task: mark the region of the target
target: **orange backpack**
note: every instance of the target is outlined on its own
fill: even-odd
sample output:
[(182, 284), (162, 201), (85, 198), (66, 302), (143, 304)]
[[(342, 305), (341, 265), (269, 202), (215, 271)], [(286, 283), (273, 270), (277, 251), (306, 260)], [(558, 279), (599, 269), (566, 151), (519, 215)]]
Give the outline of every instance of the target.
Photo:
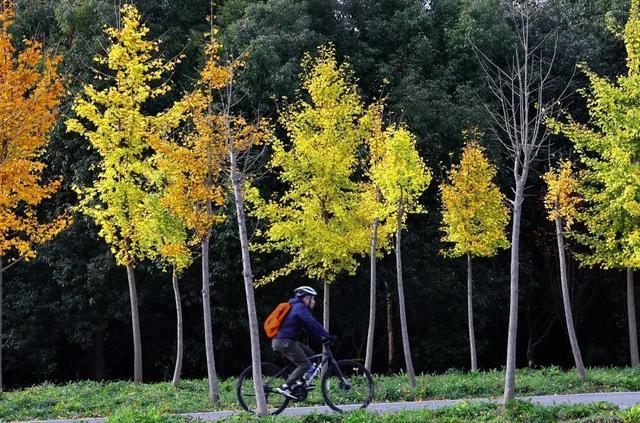
[(267, 336), (271, 338), (275, 337), (278, 333), (282, 322), (292, 307), (292, 305), (288, 303), (280, 303), (274, 310), (267, 318), (263, 326)]

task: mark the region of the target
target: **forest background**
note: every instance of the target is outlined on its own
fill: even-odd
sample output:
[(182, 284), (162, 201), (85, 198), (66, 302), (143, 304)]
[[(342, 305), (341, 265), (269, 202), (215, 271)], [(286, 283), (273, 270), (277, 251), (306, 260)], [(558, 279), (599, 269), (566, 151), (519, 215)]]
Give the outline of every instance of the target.
[[(513, 53), (513, 32), (499, 0), (308, 0), (226, 0), (214, 7), (225, 53), (249, 52), (240, 84), (245, 95), (239, 106), (246, 116), (276, 118), (287, 98), (293, 99), (299, 86), (302, 55), (332, 41), (340, 60), (349, 60), (365, 102), (378, 98), (383, 84), (390, 120), (404, 123), (417, 137), (417, 148), (434, 177), (420, 201), (427, 213), (409, 216), (403, 241), (405, 289), (414, 366), (419, 373), (469, 368), (466, 310), (466, 260), (443, 258), (439, 186), (452, 164), (459, 162), (465, 128), (478, 127), (486, 134), (481, 141), (498, 170), (497, 181), (503, 193), (510, 193), (511, 175), (509, 162), (491, 131), (484, 104), (493, 102), (472, 43), (498, 64), (506, 64)], [(72, 225), (38, 250), (37, 259), (14, 266), (4, 277), (4, 383), (7, 389), (47, 381), (61, 382), (86, 378), (127, 380), (132, 375), (130, 312), (125, 269), (119, 266), (90, 219), (77, 214)], [(574, 365), (565, 332), (554, 226), (545, 216), (543, 174), (560, 156), (571, 157), (570, 142), (555, 136), (534, 167), (523, 212), (520, 269), (521, 287), (517, 366)], [(107, 45), (103, 25), (114, 25), (119, 4), (111, 0), (19, 0), (12, 32), (15, 40), (35, 38), (64, 57), (59, 71), (69, 79), (69, 93), (61, 104), (61, 116), (72, 116), (72, 98), (92, 78), (91, 59)], [(559, 86), (569, 82), (571, 92), (588, 84), (585, 75), (575, 72), (575, 64), (582, 61), (598, 75), (614, 77), (625, 72), (624, 43), (607, 29), (611, 22), (625, 22), (629, 8), (627, 0), (546, 0), (533, 33), (557, 32), (557, 58), (553, 71)], [(574, 318), (586, 366), (628, 365), (629, 361), (624, 272), (581, 268), (569, 253), (568, 260)], [(239, 243), (232, 202), (228, 202), (227, 221), (214, 229), (210, 247), (211, 292), (216, 360), (220, 376), (232, 376), (251, 362)], [(153, 38), (161, 38), (164, 57), (186, 55), (173, 74), (174, 91), (148, 108), (160, 110), (183, 92), (190, 90), (201, 65), (210, 8), (209, 0), (154, 1), (135, 1)], [(154, 264), (142, 262), (137, 271), (145, 381), (167, 380), (173, 371), (175, 313), (170, 274), (159, 272)], [(509, 251), (474, 262), (476, 335), (479, 368), (501, 368), (505, 362), (509, 296)], [(341, 337), (338, 355), (364, 359), (368, 319), (368, 263), (364, 257), (355, 276), (339, 275), (332, 291), (332, 331)], [(77, 199), (72, 187), (90, 182), (97, 157), (80, 138), (66, 132), (61, 118), (53, 131), (45, 157), (47, 177), (63, 176), (61, 192), (41, 206), (41, 214), (53, 216)], [(393, 254), (378, 262), (378, 320), (373, 368), (374, 372), (396, 371), (403, 367), (398, 318)], [(184, 378), (206, 375), (199, 266), (193, 265), (182, 277), (181, 288), (185, 326)], [(296, 272), (255, 290), (260, 321), (299, 284), (321, 285)], [(254, 275), (263, 277), (287, 262), (286, 255), (252, 254)], [(567, 110), (577, 121), (587, 121), (585, 102), (578, 94), (566, 101)], [(266, 195), (279, 188), (275, 177), (267, 173), (256, 182)], [(268, 339), (261, 334), (264, 357), (271, 356)], [(251, 219), (251, 231), (262, 224)]]

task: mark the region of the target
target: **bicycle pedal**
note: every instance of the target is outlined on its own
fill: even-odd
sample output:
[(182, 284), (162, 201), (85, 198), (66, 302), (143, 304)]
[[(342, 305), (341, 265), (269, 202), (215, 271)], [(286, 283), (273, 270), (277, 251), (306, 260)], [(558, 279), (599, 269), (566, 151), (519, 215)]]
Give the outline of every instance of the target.
[(308, 391), (311, 391), (315, 389), (316, 386), (314, 385), (309, 385), (304, 388)]

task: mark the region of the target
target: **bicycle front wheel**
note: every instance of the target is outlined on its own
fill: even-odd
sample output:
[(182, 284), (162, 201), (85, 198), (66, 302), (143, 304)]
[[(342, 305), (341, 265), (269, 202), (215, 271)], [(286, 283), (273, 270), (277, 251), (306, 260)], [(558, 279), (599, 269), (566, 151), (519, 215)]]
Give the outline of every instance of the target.
[[(263, 362), (261, 363), (263, 383), (262, 384), (268, 408), (270, 414), (276, 415), (283, 411), (287, 406), (289, 399), (274, 390), (284, 383), (285, 383), (287, 375), (285, 370), (272, 363)], [(253, 377), (252, 366), (249, 366), (242, 371), (238, 379), (236, 386), (236, 392), (239, 404), (246, 411), (253, 413), (257, 413), (257, 404)]]
[(331, 365), (322, 378), (321, 384), (322, 394), (327, 405), (335, 411), (342, 412), (347, 410), (346, 405), (356, 405), (356, 408), (366, 408), (373, 399), (374, 393), (374, 383), (371, 375), (362, 364), (349, 360), (339, 360), (336, 365)]

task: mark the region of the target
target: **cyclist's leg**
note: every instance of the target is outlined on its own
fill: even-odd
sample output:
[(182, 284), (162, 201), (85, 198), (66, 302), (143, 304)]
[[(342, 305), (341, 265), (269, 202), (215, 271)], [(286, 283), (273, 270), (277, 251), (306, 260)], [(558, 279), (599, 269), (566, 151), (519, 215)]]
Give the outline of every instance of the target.
[(306, 345), (298, 341), (297, 342), (298, 344), (301, 349), (303, 350), (307, 357), (310, 357), (315, 354), (313, 350)]
[(297, 366), (289, 376), (286, 382), (288, 386), (292, 386), (297, 380), (301, 378), (311, 365), (310, 361), (304, 349), (300, 346), (301, 344), (294, 340), (284, 339), (274, 339), (273, 344), (273, 349), (283, 355)]

